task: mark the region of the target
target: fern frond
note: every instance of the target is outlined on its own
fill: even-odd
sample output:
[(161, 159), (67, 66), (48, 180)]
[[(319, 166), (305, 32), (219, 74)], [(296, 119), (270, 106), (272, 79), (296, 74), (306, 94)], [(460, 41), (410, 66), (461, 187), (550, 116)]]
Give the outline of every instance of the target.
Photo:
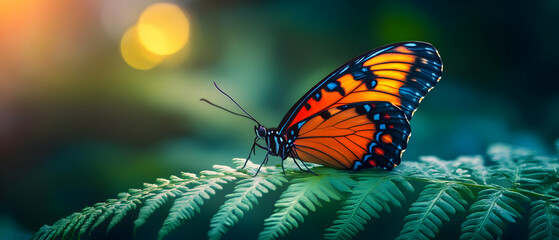
[(333, 199), (340, 200), (342, 197), (341, 191), (349, 191), (351, 186), (355, 185), (355, 181), (344, 175), (319, 175), (302, 178), (297, 178), (293, 180), (291, 185), (281, 194), (280, 198), (275, 204), (275, 209), (273, 214), (265, 220), (264, 229), (259, 235), (259, 239), (274, 239), (283, 236), (292, 229), (298, 227), (298, 223), (304, 221), (304, 217), (308, 214), (308, 210), (313, 211), (322, 206), (321, 201), (329, 202)]
[(500, 143), (496, 143), (489, 146), (487, 153), (490, 157), (490, 159), (499, 165), (506, 168), (513, 168), (523, 163), (530, 162), (535, 154), (531, 150), (524, 148), (516, 147), (506, 144)]
[(517, 166), (517, 163), (514, 155), (513, 150), (510, 146), (502, 143), (496, 143), (491, 145), (490, 145), (487, 151), (487, 155), (488, 154), (490, 158), (488, 158), (499, 165), (499, 166), (509, 168), (513, 168)]
[(192, 179), (197, 179), (197, 175), (185, 174), (182, 175), (186, 178), (182, 178), (175, 176), (171, 176), (170, 180), (162, 179), (158, 179), (159, 184), (152, 190), (148, 193), (145, 194), (143, 198), (147, 198), (144, 204), (140, 209), (138, 217), (134, 222), (134, 230), (142, 226), (151, 215), (164, 204), (166, 203), (168, 199), (173, 198), (187, 191), (189, 189), (184, 186), (191, 182)]
[(111, 216), (112, 216), (119, 205), (120, 203), (121, 202), (116, 199), (108, 199), (106, 202), (105, 206), (100, 206), (101, 210), (102, 208), (102, 213), (97, 217), (92, 226), (90, 230), (90, 233), (105, 221)]
[(80, 221), (80, 223), (75, 226), (75, 230), (79, 229), (78, 236), (84, 236), (89, 229), (90, 233), (105, 221), (112, 215), (114, 215), (109, 224), (110, 228), (107, 228), (108, 231), (121, 221), (130, 210), (135, 209), (138, 204), (142, 204), (138, 198), (141, 194), (142, 190), (135, 189), (131, 189), (126, 193), (119, 193), (119, 199), (109, 199), (105, 202), (97, 203), (91, 208), (86, 208), (82, 211), (83, 217)]
[(538, 200), (531, 203), (531, 207), (529, 223), (529, 230), (530, 228), (529, 237), (531, 239), (539, 239), (546, 240), (559, 239), (559, 200)]
[(413, 187), (408, 181), (401, 177), (395, 176), (375, 176), (373, 177), (363, 177), (359, 179), (355, 188), (351, 190), (351, 195), (343, 202), (343, 206), (341, 210), (337, 212), (337, 219), (333, 222), (334, 225), (326, 229), (325, 239), (349, 239), (364, 229), (364, 225), (372, 218), (378, 218), (381, 211), (384, 210), (390, 212), (389, 204), (400, 208), (405, 199), (404, 194), (394, 182), (398, 183), (405, 189), (409, 191), (413, 191)]
[(242, 218), (246, 212), (250, 211), (258, 202), (258, 198), (271, 191), (274, 191), (288, 180), (282, 176), (266, 175), (268, 176), (260, 176), (239, 181), (235, 187), (234, 192), (226, 196), (228, 199), (220, 208), (218, 212), (212, 217), (210, 226), (211, 228), (208, 234), (209, 239), (220, 239), (222, 235), (228, 231), (228, 227), (233, 226)]
[(201, 184), (184, 192), (180, 198), (176, 199), (170, 210), (168, 217), (165, 220), (162, 227), (159, 231), (158, 235), (159, 240), (163, 238), (185, 221), (193, 217), (200, 212), (200, 208), (203, 204), (205, 199), (209, 199), (210, 195), (214, 195), (217, 190), (221, 190), (223, 185), (235, 179), (234, 177), (228, 176), (211, 171), (202, 171), (200, 175), (213, 176), (223, 176), (214, 178), (204, 179), (200, 181)]
[[(225, 195), (226, 200), (212, 218), (207, 236), (211, 239), (219, 239), (226, 233), (258, 204), (263, 204), (261, 196), (275, 190), (284, 184), (288, 184), (274, 205), (274, 212), (264, 220), (264, 228), (258, 236), (262, 239), (271, 239), (284, 236), (300, 225), (311, 211), (316, 211), (324, 202), (343, 200), (335, 221), (326, 231), (324, 238), (333, 239), (345, 239), (352, 238), (365, 228), (367, 221), (379, 217), (381, 212), (401, 207), (406, 199), (414, 196), (405, 193), (414, 189), (411, 184), (426, 185), (410, 208), (404, 222), (399, 239), (429, 239), (437, 236), (443, 226), (459, 212), (465, 211), (469, 198), (473, 198), (472, 189), (480, 192), (469, 208), (464, 222), (460, 239), (500, 239), (509, 223), (513, 223), (522, 217), (529, 218), (530, 239), (559, 239), (559, 165), (556, 157), (538, 156), (532, 152), (496, 144), (490, 153), (495, 161), (504, 161), (496, 165), (484, 167), (482, 157), (461, 157), (453, 161), (442, 160), (435, 157), (424, 157), (420, 161), (408, 162), (390, 172), (373, 170), (356, 172), (338, 170), (307, 164), (317, 176), (301, 171), (293, 161), (284, 162), (285, 174), (279, 165), (261, 167), (258, 177), (253, 177), (260, 165), (241, 159), (233, 159), (233, 167), (215, 165), (212, 171), (202, 171), (199, 175), (183, 172), (181, 177), (172, 176), (168, 179), (158, 179), (156, 184), (146, 184), (140, 189), (131, 189), (127, 192), (61, 219), (50, 226), (45, 225), (34, 235), (33, 239), (76, 239), (86, 238), (103, 227), (108, 238), (118, 238), (119, 231), (111, 232), (124, 218), (134, 220), (134, 230), (145, 224), (146, 220), (168, 204), (172, 206), (158, 233), (160, 239), (199, 213), (205, 202), (227, 183), (238, 179), (232, 193)], [(530, 212), (526, 215), (520, 203), (533, 199)], [(130, 216), (135, 208), (140, 208), (137, 216)]]
[[(85, 220), (81, 226), (80, 225), (78, 235), (81, 236), (85, 235), (88, 230), (89, 230), (90, 226), (92, 226), (99, 215), (100, 216), (103, 212), (103, 211), (97, 207), (93, 207), (91, 212), (86, 215)], [(99, 203), (95, 205), (97, 206), (100, 204)]]
[(427, 185), (420, 194), (418, 200), (412, 204), (409, 210), (410, 213), (404, 219), (405, 224), (397, 239), (430, 239), (434, 238), (441, 228), (444, 221), (449, 221), (456, 212), (464, 212), (467, 205), (465, 198), (473, 198), (473, 194), (467, 186), (452, 182), (436, 183)]
[(81, 213), (74, 213), (68, 217), (62, 224), (55, 236), (61, 236), (62, 239), (70, 238), (71, 237), (71, 233), (73, 233), (73, 227), (80, 217), (82, 216)]
[(73, 213), (75, 214), (71, 215), (71, 219), (67, 226), (65, 227), (63, 232), (62, 233), (62, 239), (71, 239), (73, 236), (75, 229), (75, 228), (81, 221), (84, 217), (85, 216), (81, 213)]
[(516, 147), (509, 145), (501, 143), (492, 144), (489, 148), (487, 152), (490, 157), (490, 159), (499, 165), (505, 168), (513, 168), (523, 164), (547, 165), (552, 162), (556, 161), (556, 157), (536, 155), (534, 151), (526, 148)]
[(559, 197), (559, 170), (559, 165), (555, 164), (551, 164), (546, 167), (540, 165), (532, 164), (524, 164), (520, 171), (520, 177), (518, 181), (518, 186), (523, 189), (525, 189), (552, 196)]
[(519, 202), (525, 202), (531, 200), (522, 194), (503, 189), (484, 189), (479, 192), (476, 200), (470, 207), (466, 220), (462, 225), (462, 233), (460, 237), (461, 240), (480, 239), (495, 239), (500, 238), (507, 223), (512, 223), (516, 222), (516, 219), (522, 218), (521, 212), (524, 211)]
[(464, 182), (485, 184), (488, 174), (484, 165), (483, 164), (483, 158), (480, 156), (462, 156), (453, 161), (443, 160), (434, 156), (420, 156), (420, 161), (416, 167), (418, 170), (415, 171), (413, 175), (418, 176), (422, 175), (428, 178), (435, 178), (443, 180), (459, 180)]
[(114, 213), (114, 215), (111, 219), (107, 228), (107, 232), (109, 231), (121, 221), (131, 210), (136, 209), (139, 204), (141, 204), (141, 201), (136, 197), (130, 197), (131, 195), (127, 193), (121, 193), (119, 196), (119, 202), (116, 206)]
[(47, 237), (50, 232), (52, 232), (52, 226), (48, 225), (43, 225), (34, 235), (32, 239), (37, 240), (44, 240), (48, 239)]
[(88, 207), (81, 212), (77, 212), (70, 215), (55, 222), (52, 226), (44, 225), (33, 237), (33, 239), (41, 239), (39, 240), (48, 239), (58, 239), (56, 238), (65, 239), (70, 239), (74, 237), (75, 230), (80, 227), (80, 226), (84, 221), (83, 219), (87, 217), (89, 212), (94, 208)]
[(185, 186), (180, 186), (180, 187), (168, 189), (164, 189), (157, 193), (151, 194), (149, 198), (145, 202), (144, 206), (141, 207), (139, 212), (138, 217), (134, 222), (134, 229), (141, 227), (152, 214), (164, 204), (166, 203), (169, 198), (173, 198), (185, 192), (189, 188), (183, 187)]
[(129, 211), (135, 209), (141, 202), (134, 198), (129, 198), (131, 195), (128, 193), (121, 193), (118, 195), (119, 199), (110, 199), (105, 203), (98, 203), (95, 207), (102, 212), (95, 211), (100, 214), (92, 214), (96, 212), (94, 212), (88, 215), (86, 220), (84, 220), (84, 224), (81, 228), (79, 234), (80, 235), (84, 234), (91, 225), (90, 232), (95, 229), (107, 220), (111, 219), (110, 220), (109, 225), (106, 231), (109, 231), (125, 217)]

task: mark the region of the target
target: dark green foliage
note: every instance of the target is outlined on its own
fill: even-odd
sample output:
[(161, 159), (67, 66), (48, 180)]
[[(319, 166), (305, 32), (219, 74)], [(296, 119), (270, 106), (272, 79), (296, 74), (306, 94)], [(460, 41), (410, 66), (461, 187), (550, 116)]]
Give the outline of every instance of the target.
[(476, 200), (470, 207), (466, 220), (462, 225), (462, 234), (460, 238), (465, 240), (474, 239), (499, 239), (502, 235), (505, 227), (508, 222), (513, 223), (522, 216), (523, 209), (519, 202), (529, 200), (529, 198), (521, 194), (511, 191), (503, 189), (485, 189), (480, 191)]
[(233, 193), (226, 196), (229, 199), (220, 207), (219, 211), (215, 214), (211, 220), (211, 229), (208, 233), (208, 237), (211, 239), (218, 239), (227, 232), (229, 226), (236, 224), (244, 215), (244, 214), (252, 209), (254, 205), (258, 203), (258, 198), (271, 191), (273, 191), (287, 181), (286, 177), (274, 175), (267, 175), (265, 176), (257, 176), (253, 178), (244, 179), (238, 182)]
[[(389, 213), (395, 209), (405, 211), (402, 206), (410, 206), (402, 220), (402, 227), (398, 239), (432, 239), (443, 233), (448, 223), (461, 224), (461, 239), (500, 239), (510, 226), (523, 218), (529, 223), (529, 239), (559, 239), (559, 167), (556, 157), (540, 156), (530, 151), (499, 144), (491, 147), (488, 152), (489, 160), (495, 164), (485, 166), (483, 157), (461, 157), (453, 161), (441, 160), (435, 157), (422, 157), (419, 162), (408, 161), (390, 172), (373, 169), (358, 172), (335, 170), (309, 164), (316, 176), (300, 170), (287, 159), (285, 176), (280, 166), (263, 167), (258, 175), (253, 177), (258, 166), (249, 162), (244, 170), (240, 169), (244, 163), (244, 159), (233, 159), (234, 168), (215, 165), (213, 171), (203, 171), (199, 174), (183, 173), (181, 177), (172, 176), (168, 179), (158, 179), (157, 184), (145, 184), (144, 189), (132, 189), (104, 202), (95, 204), (56, 222), (51, 226), (44, 226), (35, 234), (34, 239), (86, 239), (94, 233), (109, 234), (125, 219), (134, 219), (134, 230), (141, 229), (153, 214), (168, 209), (157, 236), (163, 240), (168, 234), (193, 220), (201, 211), (215, 213), (209, 222), (208, 239), (219, 239), (227, 236), (229, 230), (243, 220), (244, 215), (251, 214), (257, 204), (273, 206), (265, 195), (277, 190), (279, 197), (273, 205), (274, 209), (263, 221), (263, 229), (254, 228), (260, 239), (273, 239), (288, 236), (295, 229), (305, 224), (310, 211), (327, 212), (324, 207), (341, 206), (329, 228), (318, 230), (328, 239), (349, 239), (358, 235), (371, 222), (382, 220), (382, 213)], [(205, 203), (227, 184), (231, 184), (232, 193), (225, 195), (226, 199), (219, 208), (203, 207)], [(456, 220), (457, 215), (463, 216)]]
[(445, 182), (441, 183), (434, 183), (427, 185), (421, 193), (417, 201), (412, 204), (409, 210), (409, 215), (404, 218), (405, 224), (397, 239), (430, 239), (434, 238), (442, 226), (443, 222), (450, 221), (451, 217), (457, 212), (463, 212), (468, 204), (465, 199), (470, 199), (474, 197), (472, 193), (466, 186), (453, 182)]
[(395, 183), (399, 183), (402, 187), (408, 191), (413, 191), (413, 187), (405, 178), (394, 176), (373, 176), (371, 177), (362, 177), (358, 179), (357, 185), (353, 189), (350, 196), (344, 201), (342, 209), (338, 213), (338, 218), (334, 221), (334, 225), (326, 229), (325, 239), (349, 239), (364, 229), (364, 225), (372, 218), (378, 218), (381, 211), (385, 210), (390, 212), (389, 204), (400, 208), (405, 199), (404, 195), (400, 189)]
[(530, 239), (547, 239), (545, 240), (559, 239), (559, 202), (558, 198), (553, 200), (539, 200), (531, 202), (530, 223)]
[(306, 215), (308, 215), (308, 210), (316, 211), (317, 207), (322, 207), (321, 201), (329, 202), (333, 199), (340, 200), (343, 196), (341, 192), (351, 190), (350, 186), (354, 185), (354, 181), (350, 177), (346, 176), (328, 175), (323, 175), (306, 177), (304, 178), (295, 178), (290, 186), (282, 194), (279, 200), (275, 204), (275, 211), (270, 217), (265, 220), (265, 229), (259, 234), (259, 239), (274, 239), (282, 236), (288, 233), (292, 229), (297, 227), (299, 222), (303, 222)]
[(159, 231), (159, 239), (163, 238), (173, 230), (181, 225), (185, 221), (194, 217), (198, 213), (205, 200), (206, 200), (216, 193), (216, 190), (220, 190), (222, 189), (221, 185), (225, 184), (230, 181), (234, 180), (235, 178), (231, 176), (222, 176), (224, 177), (204, 179), (200, 181), (200, 184), (184, 192), (180, 197), (176, 199), (170, 210), (168, 217), (165, 220), (162, 227)]

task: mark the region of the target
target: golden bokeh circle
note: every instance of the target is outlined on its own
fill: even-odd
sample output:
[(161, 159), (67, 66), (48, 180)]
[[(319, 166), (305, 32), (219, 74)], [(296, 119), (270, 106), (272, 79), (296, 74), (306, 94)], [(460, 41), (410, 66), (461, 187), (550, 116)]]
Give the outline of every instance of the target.
[(184, 47), (189, 37), (189, 22), (183, 10), (176, 5), (171, 3), (155, 3), (146, 8), (141, 14), (137, 24), (138, 34), (140, 40), (143, 46), (150, 52), (161, 55), (168, 55), (176, 53)]
[(126, 31), (121, 40), (120, 48), (122, 56), (125, 62), (132, 67), (138, 69), (143, 70), (147, 70), (152, 68), (159, 64), (163, 60), (163, 56), (148, 51), (140, 41), (136, 25)]

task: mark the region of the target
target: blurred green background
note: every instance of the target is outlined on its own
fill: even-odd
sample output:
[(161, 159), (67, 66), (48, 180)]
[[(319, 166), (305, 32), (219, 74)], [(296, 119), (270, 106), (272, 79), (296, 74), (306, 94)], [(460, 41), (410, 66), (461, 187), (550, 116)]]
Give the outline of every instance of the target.
[[(149, 51), (145, 38), (130, 44), (123, 36), (132, 27), (140, 27), (140, 17), (157, 1), (147, 0), (88, 0), (2, 0), (0, 4), (0, 235), (13, 238), (28, 237), (41, 226), (55, 221), (96, 202), (115, 197), (117, 193), (182, 171), (195, 172), (209, 168), (214, 164), (229, 164), (233, 157), (246, 157), (254, 135), (252, 122), (229, 114), (199, 101), (203, 97), (234, 109), (233, 105), (213, 88), (212, 81), (216, 82), (263, 124), (274, 128), (289, 109), (307, 90), (340, 65), (363, 52), (392, 42), (415, 40), (431, 42), (439, 51), (444, 63), (443, 79), (425, 99), (411, 122), (413, 133), (403, 161), (412, 161), (421, 155), (436, 155), (450, 160), (460, 155), (484, 154), (488, 143), (501, 142), (532, 148), (543, 153), (554, 153), (553, 142), (559, 135), (559, 96), (556, 83), (559, 60), (559, 1), (463, 1), (306, 1), (196, 0), (169, 2), (180, 15), (165, 14), (153, 15), (173, 35), (162, 46), (177, 46), (171, 53), (155, 54)], [(253, 160), (258, 163), (265, 155), (260, 151)], [(147, 37), (159, 37), (155, 28)], [(139, 67), (129, 63), (138, 57)], [(273, 157), (271, 164), (279, 164), (279, 159)]]

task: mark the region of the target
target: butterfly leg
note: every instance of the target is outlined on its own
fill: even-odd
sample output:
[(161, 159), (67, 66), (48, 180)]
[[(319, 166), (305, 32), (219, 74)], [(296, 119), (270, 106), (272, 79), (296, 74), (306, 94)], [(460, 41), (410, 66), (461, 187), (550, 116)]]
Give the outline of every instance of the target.
[(299, 167), (299, 169), (313, 174), (314, 175), (318, 176), (317, 174), (310, 170), (306, 164), (302, 161), (301, 160), (302, 165), (306, 168), (306, 170), (302, 169), (297, 162), (295, 158), (294, 160), (295, 164)]
[(268, 152), (265, 157), (263, 162), (262, 163), (259, 167), (257, 171), (254, 176), (258, 176), (257, 175), (259, 172), (262, 166), (266, 164), (267, 163), (270, 152)]
[[(305, 166), (306, 170), (302, 169), (298, 163), (297, 164), (297, 159), (300, 159), (298, 155), (295, 150), (295, 148), (292, 152), (292, 157), (296, 165), (299, 169), (313, 174), (317, 176), (318, 176), (317, 174), (310, 170), (303, 161), (300, 162), (304, 165), (302, 166)], [(283, 161), (282, 163), (282, 168), (283, 166)], [(284, 173), (285, 175), (285, 172)]]
[(249, 154), (242, 168), (240, 169), (244, 169), (246, 166), (252, 154), (255, 154), (255, 146), (259, 144), (257, 144), (258, 138), (256, 138), (255, 137), (254, 142), (249, 152)]
[(257, 146), (264, 150), (269, 151), (269, 149), (268, 148), (256, 143)]

